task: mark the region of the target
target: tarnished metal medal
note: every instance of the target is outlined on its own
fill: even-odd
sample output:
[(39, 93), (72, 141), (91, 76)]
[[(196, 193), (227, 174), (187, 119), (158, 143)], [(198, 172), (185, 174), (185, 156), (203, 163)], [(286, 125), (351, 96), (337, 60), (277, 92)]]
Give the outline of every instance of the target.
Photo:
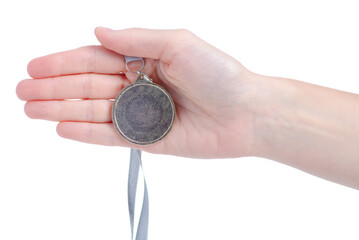
[(112, 119), (115, 127), (121, 136), (129, 142), (140, 145), (145, 145), (158, 142), (166, 136), (170, 130), (174, 122), (175, 116), (175, 105), (169, 93), (162, 87), (152, 82), (152, 79), (142, 72), (143, 65), (140, 70), (132, 71), (128, 68), (128, 64), (133, 61), (137, 61), (140, 59), (144, 65), (143, 58), (129, 57), (126, 60), (126, 67), (128, 71), (138, 73), (138, 76), (135, 82), (126, 87), (119, 93), (114, 102), (112, 110)]

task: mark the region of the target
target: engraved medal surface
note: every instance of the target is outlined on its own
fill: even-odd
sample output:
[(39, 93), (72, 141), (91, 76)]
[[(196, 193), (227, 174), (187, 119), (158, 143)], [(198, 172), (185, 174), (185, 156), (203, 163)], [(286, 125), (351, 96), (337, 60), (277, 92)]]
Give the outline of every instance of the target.
[(175, 117), (175, 108), (174, 103), (168, 92), (159, 85), (152, 83), (152, 81), (145, 73), (139, 73), (136, 81), (122, 90), (115, 99), (112, 110), (112, 118), (114, 126), (123, 138), (132, 143), (143, 145), (151, 144), (159, 141), (167, 135), (173, 124)]

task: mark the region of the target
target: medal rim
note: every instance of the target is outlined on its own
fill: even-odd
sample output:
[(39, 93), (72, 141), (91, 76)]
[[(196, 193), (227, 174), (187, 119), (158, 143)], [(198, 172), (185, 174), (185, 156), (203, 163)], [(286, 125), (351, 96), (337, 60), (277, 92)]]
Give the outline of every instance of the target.
[[(137, 80), (135, 83), (131, 84), (120, 91), (120, 92), (115, 99), (112, 108), (112, 121), (114, 126), (117, 131), (126, 141), (139, 145), (148, 145), (156, 143), (163, 139), (169, 132), (171, 129), (173, 125), (175, 118), (175, 106), (172, 98), (170, 95), (164, 88), (157, 84), (151, 82), (141, 82), (146, 80)], [(140, 85), (145, 85), (157, 88), (160, 90), (167, 96), (170, 101), (172, 109), (172, 117), (170, 125), (166, 131), (158, 138), (154, 140), (150, 141), (143, 142), (132, 139), (125, 135), (121, 130), (117, 123), (116, 118), (115, 109), (120, 99), (123, 95), (126, 92), (130, 89), (137, 86), (142, 86)], [(140, 82), (142, 83), (136, 83), (138, 81), (142, 81)]]

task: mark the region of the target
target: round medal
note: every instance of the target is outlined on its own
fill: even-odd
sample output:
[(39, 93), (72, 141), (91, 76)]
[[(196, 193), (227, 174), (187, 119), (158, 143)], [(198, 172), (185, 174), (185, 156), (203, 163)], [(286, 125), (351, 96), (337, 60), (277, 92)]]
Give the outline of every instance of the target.
[(136, 81), (122, 90), (115, 99), (112, 110), (112, 118), (114, 126), (123, 138), (132, 143), (143, 145), (151, 144), (159, 141), (165, 137), (172, 127), (175, 117), (175, 108), (173, 100), (167, 91), (159, 85), (152, 83), (151, 79), (144, 73), (140, 73)]

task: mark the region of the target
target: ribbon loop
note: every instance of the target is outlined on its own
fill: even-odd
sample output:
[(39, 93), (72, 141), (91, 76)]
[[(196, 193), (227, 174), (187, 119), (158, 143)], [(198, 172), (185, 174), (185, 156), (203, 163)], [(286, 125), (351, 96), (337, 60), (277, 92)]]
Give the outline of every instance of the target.
[[(130, 72), (133, 73), (139, 73), (143, 70), (144, 66), (144, 59), (141, 57), (125, 56), (126, 65), (126, 69)], [(138, 61), (141, 63), (137, 64), (130, 64), (131, 62), (135, 62)], [(131, 65), (133, 66), (130, 66)]]

